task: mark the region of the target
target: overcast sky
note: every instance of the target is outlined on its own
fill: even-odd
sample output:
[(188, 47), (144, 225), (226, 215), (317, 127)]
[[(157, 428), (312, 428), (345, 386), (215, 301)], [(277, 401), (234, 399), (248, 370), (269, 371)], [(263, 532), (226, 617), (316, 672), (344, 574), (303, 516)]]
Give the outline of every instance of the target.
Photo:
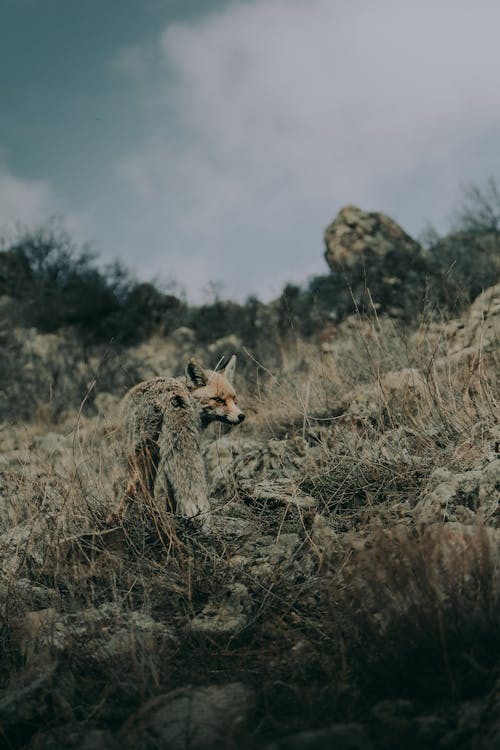
[(18, 221), (33, 227), (53, 215), (62, 216), (78, 240), (89, 240), (104, 260), (121, 259), (139, 278), (165, 282), (173, 278), (186, 288), (191, 299), (201, 299), (208, 281), (221, 281), (225, 296), (242, 299), (251, 292), (266, 300), (278, 293), (285, 281), (305, 281), (310, 274), (324, 273), (323, 229), (347, 202), (389, 214), (415, 236), (430, 222), (445, 232), (464, 183), (484, 184), (489, 176), (500, 177), (500, 2), (494, 0), (121, 0), (0, 0), (0, 224), (4, 235)]

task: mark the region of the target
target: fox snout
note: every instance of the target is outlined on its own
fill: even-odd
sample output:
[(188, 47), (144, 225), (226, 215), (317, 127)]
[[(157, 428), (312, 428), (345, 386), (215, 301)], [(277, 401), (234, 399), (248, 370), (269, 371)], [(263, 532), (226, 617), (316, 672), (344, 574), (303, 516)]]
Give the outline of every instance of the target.
[(224, 420), (231, 424), (237, 424), (242, 423), (245, 418), (245, 417), (244, 413), (239, 410), (237, 411), (239, 412), (225, 415)]
[(240, 424), (246, 417), (237, 404), (235, 398), (230, 396), (225, 399), (220, 398), (216, 399), (214, 414), (215, 419), (226, 423), (232, 425)]

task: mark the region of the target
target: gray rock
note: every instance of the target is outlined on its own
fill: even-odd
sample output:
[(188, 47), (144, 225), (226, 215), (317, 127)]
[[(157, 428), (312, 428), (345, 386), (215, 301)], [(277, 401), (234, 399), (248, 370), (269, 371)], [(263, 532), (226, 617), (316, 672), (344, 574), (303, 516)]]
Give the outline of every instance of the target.
[(382, 213), (373, 212), (369, 213), (355, 206), (349, 205), (341, 209), (335, 219), (327, 228), (325, 232), (325, 259), (332, 270), (347, 267), (352, 267), (376, 257), (383, 258), (395, 250), (410, 257), (423, 252), (421, 246), (406, 233), (394, 220)]
[(413, 511), (414, 518), (417, 523), (426, 524), (446, 521), (466, 523), (477, 523), (477, 512), (486, 524), (496, 524), (500, 516), (500, 460), (494, 459), (481, 469), (458, 473), (453, 473), (445, 468), (438, 468), (430, 476), (426, 487), (422, 493)]
[(74, 699), (75, 684), (73, 675), (69, 671), (63, 672), (58, 672), (57, 665), (53, 663), (26, 669), (21, 673), (14, 674), (0, 696), (0, 725), (2, 729), (2, 739), (5, 743), (4, 747), (15, 747), (14, 737), (22, 725), (45, 726), (56, 712), (63, 719), (70, 716), (71, 711), (69, 707)]
[(146, 702), (125, 724), (119, 732), (119, 739), (122, 747), (132, 750), (157, 750), (161, 748), (165, 750), (213, 750), (226, 747), (236, 747), (254, 702), (254, 690), (237, 681), (226, 685), (199, 687), (187, 686), (156, 697)]
[(301, 732), (281, 739), (266, 746), (265, 750), (371, 750), (373, 746), (364, 729), (360, 724), (352, 723), (336, 724), (326, 728)]
[(118, 744), (111, 731), (102, 729), (90, 728), (85, 725), (81, 727), (72, 722), (65, 725), (38, 732), (33, 738), (30, 744), (30, 750), (63, 750), (118, 750)]
[[(427, 252), (394, 221), (384, 214), (375, 212), (368, 213), (354, 206), (345, 206), (325, 231), (325, 259), (339, 282), (337, 302), (348, 310), (358, 305), (362, 307), (375, 305), (375, 309), (384, 310), (392, 316), (408, 315), (416, 309), (421, 302), (424, 287)], [(354, 300), (349, 304), (348, 291)]]
[(54, 550), (51, 544), (51, 532), (54, 519), (48, 514), (40, 515), (13, 527), (0, 536), (0, 564), (3, 575), (7, 577), (15, 577), (22, 576), (23, 572), (33, 567), (40, 568), (49, 560), (54, 558)]
[(494, 286), (487, 289), (476, 298), (464, 316), (453, 320), (448, 323), (445, 330), (449, 349), (448, 356), (459, 355), (462, 351), (473, 352), (478, 356), (483, 352), (498, 349), (498, 342), (500, 338), (500, 282)]
[(167, 626), (154, 620), (145, 613), (123, 610), (118, 605), (109, 603), (98, 608), (84, 610), (76, 613), (62, 614), (51, 608), (26, 613), (12, 628), (12, 638), (25, 662), (39, 664), (51, 662), (55, 656), (70, 652), (76, 647), (85, 650), (86, 657), (98, 663), (112, 661), (145, 651), (154, 652), (161, 645), (167, 642), (174, 642), (174, 636)]
[(251, 600), (247, 587), (240, 583), (231, 583), (225, 590), (222, 595), (209, 601), (202, 611), (191, 620), (190, 628), (193, 633), (214, 636), (229, 636), (237, 634), (246, 626), (251, 609)]

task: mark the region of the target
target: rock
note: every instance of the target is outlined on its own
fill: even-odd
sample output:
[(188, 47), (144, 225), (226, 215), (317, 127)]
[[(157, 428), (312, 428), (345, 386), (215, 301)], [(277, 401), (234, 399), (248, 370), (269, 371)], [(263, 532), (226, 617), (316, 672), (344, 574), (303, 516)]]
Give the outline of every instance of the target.
[[(242, 439), (239, 434), (230, 433), (214, 441), (211, 441), (203, 450), (208, 479), (209, 487), (212, 493), (223, 490), (233, 483), (236, 475), (242, 473), (242, 467), (238, 463), (238, 471), (235, 467), (235, 461), (241, 456), (245, 456), (261, 449), (258, 441), (254, 440)], [(249, 463), (244, 461), (243, 465)]]
[(477, 512), (481, 515), (484, 522), (488, 524), (497, 524), (500, 517), (500, 461), (494, 458), (484, 468), (455, 474), (444, 468), (436, 469), (430, 476), (426, 487), (423, 491), (413, 511), (413, 517), (417, 523), (424, 524), (447, 521), (467, 523), (477, 523)]
[(219, 493), (234, 496), (237, 489), (240, 495), (259, 500), (273, 499), (286, 505), (290, 504), (299, 507), (311, 507), (315, 502), (299, 489), (293, 479), (298, 477), (305, 458), (310, 450), (302, 437), (295, 436), (291, 438), (282, 440), (272, 439), (265, 442), (240, 438), (239, 436), (227, 435), (206, 447), (204, 454), (210, 490), (215, 494)]
[(421, 246), (414, 240), (393, 220), (384, 214), (375, 212), (368, 213), (353, 205), (348, 205), (341, 209), (335, 219), (325, 230), (326, 260), (332, 270), (357, 266), (360, 262), (368, 261), (374, 258), (383, 258), (395, 251), (399, 254), (405, 255), (409, 258), (422, 252)]
[(16, 578), (22, 576), (25, 571), (29, 571), (33, 568), (41, 568), (53, 559), (57, 552), (52, 545), (53, 539), (51, 532), (55, 519), (49, 514), (39, 514), (38, 516), (15, 526), (0, 536), (0, 550), (1, 570), (4, 576)]
[(376, 704), (371, 710), (373, 735), (383, 747), (398, 750), (402, 747), (421, 748), (428, 748), (440, 747), (439, 742), (445, 735), (449, 727), (449, 722), (441, 716), (435, 715), (416, 715), (415, 705), (411, 701), (400, 699), (387, 699)]
[(193, 633), (212, 636), (234, 636), (247, 625), (249, 615), (251, 611), (251, 600), (247, 587), (240, 583), (231, 583), (225, 590), (222, 595), (209, 601), (200, 614), (195, 616), (190, 623), (190, 628)]
[(214, 750), (226, 747), (238, 747), (238, 740), (244, 729), (246, 720), (253, 707), (254, 699), (253, 690), (242, 683), (238, 682), (225, 685), (215, 685), (203, 687), (186, 686), (156, 697), (146, 702), (125, 724), (119, 732), (120, 743), (123, 748), (133, 750), (156, 750), (160, 748), (164, 750)]
[(366, 306), (385, 311), (394, 316), (407, 316), (420, 306), (425, 283), (425, 273), (427, 266), (427, 252), (394, 221), (383, 213), (373, 212), (369, 213), (351, 205), (343, 208), (325, 231), (325, 258), (332, 272), (343, 279), (354, 299), (354, 306)]
[(292, 583), (298, 578), (303, 578), (304, 570), (311, 572), (312, 563), (310, 555), (300, 555), (301, 537), (296, 533), (281, 533), (275, 538), (270, 535), (263, 535), (247, 540), (241, 549), (242, 553), (251, 561), (248, 571), (254, 579), (270, 579), (279, 575), (280, 580)]
[(478, 354), (479, 345), (482, 351), (488, 351), (497, 348), (500, 337), (500, 283), (487, 289), (476, 298), (464, 316), (451, 321), (446, 325), (445, 332), (447, 338), (450, 357), (472, 348)]
[(71, 671), (59, 672), (56, 663), (25, 669), (22, 673), (14, 674), (0, 696), (0, 719), (2, 746), (10, 748), (24, 746), (27, 738), (35, 727), (47, 726), (55, 715), (65, 720), (72, 713), (69, 707), (74, 699), (75, 681)]
[(448, 388), (450, 384), (458, 385), (464, 392), (480, 393), (487, 380), (496, 381), (499, 358), (500, 320), (500, 283), (487, 289), (475, 299), (473, 303), (463, 315), (444, 323), (435, 321), (411, 334), (409, 339), (410, 349), (426, 350), (432, 359), (433, 369), (440, 379), (444, 379)]
[(89, 728), (88, 723), (83, 721), (81, 725), (74, 722), (69, 722), (68, 724), (37, 732), (30, 744), (30, 750), (65, 750), (118, 750), (119, 746), (110, 730), (99, 729), (95, 728)]
[(364, 729), (360, 724), (353, 723), (345, 724), (335, 724), (329, 727), (321, 729), (304, 731), (296, 734), (290, 735), (266, 746), (265, 750), (371, 750), (373, 746)]
[(40, 610), (49, 608), (60, 602), (60, 593), (53, 588), (39, 584), (27, 578), (11, 578), (7, 584), (0, 583), (0, 601), (4, 602), (10, 599), (9, 607), (11, 612), (18, 608), (24, 610)]
[(107, 603), (97, 608), (84, 610), (76, 613), (62, 614), (51, 608), (26, 613), (12, 628), (12, 639), (25, 662), (39, 664), (51, 662), (56, 655), (69, 654), (76, 648), (85, 649), (85, 656), (96, 663), (109, 662), (119, 659), (128, 659), (130, 655), (148, 651), (153, 652), (166, 642), (174, 642), (174, 636), (167, 626), (154, 620), (144, 613), (124, 610), (115, 604)]

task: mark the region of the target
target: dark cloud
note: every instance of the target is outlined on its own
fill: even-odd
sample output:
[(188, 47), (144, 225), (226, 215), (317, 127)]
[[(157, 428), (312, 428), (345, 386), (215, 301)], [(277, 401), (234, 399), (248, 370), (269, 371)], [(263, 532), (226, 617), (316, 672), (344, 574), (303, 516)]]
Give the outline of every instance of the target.
[[(497, 35), (500, 24), (500, 6), (492, 0), (451, 0), (410, 2), (391, 0), (257, 0), (222, 4), (211, 12), (165, 26), (151, 43), (130, 46), (116, 53), (111, 69), (130, 79), (129, 144), (120, 159), (99, 165), (102, 177), (85, 209), (84, 228), (110, 256), (122, 256), (142, 277), (176, 277), (194, 295), (210, 280), (222, 280), (228, 294), (241, 297), (253, 291), (266, 298), (277, 292), (285, 280), (304, 280), (308, 274), (326, 271), (322, 256), (322, 230), (343, 204), (354, 202), (369, 210), (384, 210), (415, 234), (429, 221), (444, 229), (463, 182), (483, 182), (490, 174), (499, 174), (498, 153), (500, 99), (496, 94), (500, 56)], [(140, 111), (142, 127), (135, 126)]]

